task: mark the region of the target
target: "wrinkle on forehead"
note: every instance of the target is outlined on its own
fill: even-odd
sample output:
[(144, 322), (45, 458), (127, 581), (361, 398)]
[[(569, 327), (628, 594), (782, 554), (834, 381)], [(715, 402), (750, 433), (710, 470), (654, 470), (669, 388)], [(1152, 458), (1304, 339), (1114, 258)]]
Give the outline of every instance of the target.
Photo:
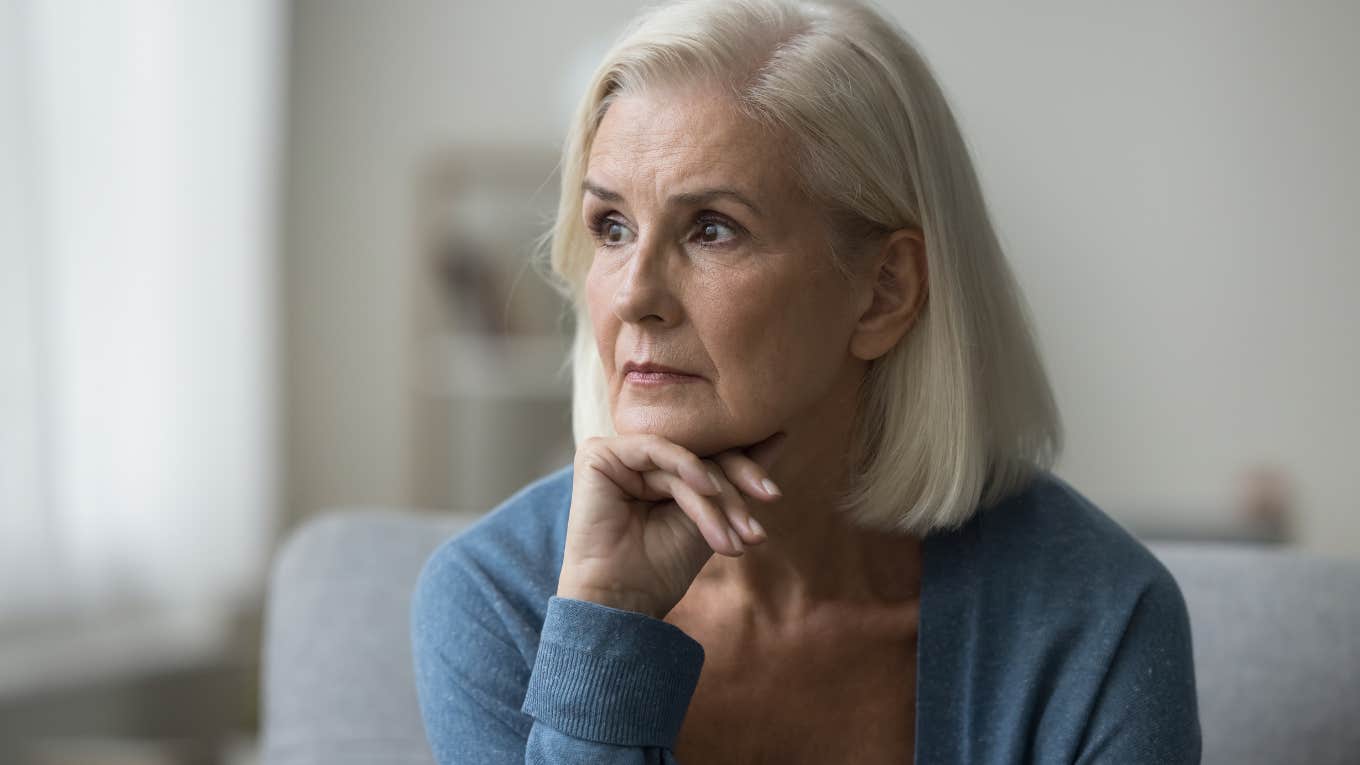
[(649, 88), (617, 97), (606, 111), (591, 146), (587, 173), (593, 180), (629, 197), (643, 193), (660, 202), (671, 194), (711, 187), (733, 187), (756, 199), (776, 201), (795, 190), (789, 136), (749, 117), (733, 102), (724, 87), (702, 83)]

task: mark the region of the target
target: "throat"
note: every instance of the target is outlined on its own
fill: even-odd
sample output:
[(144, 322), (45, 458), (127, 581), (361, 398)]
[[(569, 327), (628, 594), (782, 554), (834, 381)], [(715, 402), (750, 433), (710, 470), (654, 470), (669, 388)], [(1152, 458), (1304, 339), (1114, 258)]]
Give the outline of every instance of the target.
[(776, 762), (800, 765), (825, 762), (890, 763), (911, 762), (915, 746), (918, 611), (911, 607), (825, 606), (801, 623), (763, 625), (721, 604), (707, 607), (697, 600), (681, 604), (666, 618), (704, 645), (706, 661), (676, 746), (678, 760), (709, 763)]
[(828, 613), (840, 616), (889, 615), (896, 619), (918, 611), (922, 592), (923, 546), (918, 537), (860, 532), (846, 540), (828, 540), (817, 554), (785, 549), (784, 541), (773, 536), (758, 546), (749, 547), (741, 557), (713, 556), (690, 587), (696, 601), (713, 610), (749, 614), (768, 623), (789, 622), (803, 623), (816, 614)]

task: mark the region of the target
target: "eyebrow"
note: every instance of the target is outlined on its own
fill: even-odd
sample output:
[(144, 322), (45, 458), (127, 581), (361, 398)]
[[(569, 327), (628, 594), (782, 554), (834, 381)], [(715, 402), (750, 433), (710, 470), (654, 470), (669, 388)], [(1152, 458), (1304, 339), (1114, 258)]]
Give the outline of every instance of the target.
[[(717, 198), (725, 198), (730, 199), (746, 207), (759, 216), (764, 214), (761, 208), (747, 197), (734, 189), (726, 188), (711, 188), (672, 195), (667, 201), (667, 205), (700, 205)], [(582, 184), (582, 190), (606, 201), (615, 202), (623, 201), (622, 194), (602, 187), (586, 178)]]

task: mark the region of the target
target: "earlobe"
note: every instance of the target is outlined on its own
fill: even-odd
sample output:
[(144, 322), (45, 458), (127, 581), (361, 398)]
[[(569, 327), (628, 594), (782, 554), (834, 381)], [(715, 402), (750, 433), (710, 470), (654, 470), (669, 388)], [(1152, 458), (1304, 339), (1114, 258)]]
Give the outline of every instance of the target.
[(858, 359), (871, 360), (889, 352), (914, 324), (925, 303), (928, 292), (928, 268), (924, 240), (920, 228), (904, 228), (891, 233), (876, 256), (865, 299), (867, 306), (861, 313), (851, 345), (851, 351)]

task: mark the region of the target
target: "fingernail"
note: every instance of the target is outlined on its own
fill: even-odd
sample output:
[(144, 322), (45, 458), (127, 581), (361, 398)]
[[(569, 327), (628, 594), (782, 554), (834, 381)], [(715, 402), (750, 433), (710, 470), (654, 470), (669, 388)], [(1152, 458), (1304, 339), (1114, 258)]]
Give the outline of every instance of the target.
[(748, 527), (758, 536), (765, 537), (766, 535), (765, 531), (755, 518), (748, 518)]
[(769, 495), (780, 496), (781, 492), (771, 479), (767, 478), (762, 480), (761, 485)]
[(712, 483), (714, 490), (721, 494), (722, 491), (722, 487), (716, 473), (710, 469), (708, 473)]

